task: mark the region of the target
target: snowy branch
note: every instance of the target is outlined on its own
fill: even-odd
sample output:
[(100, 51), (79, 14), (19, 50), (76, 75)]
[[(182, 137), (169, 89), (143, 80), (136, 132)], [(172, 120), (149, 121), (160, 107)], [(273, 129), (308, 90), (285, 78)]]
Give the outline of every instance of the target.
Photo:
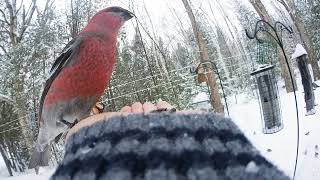
[(37, 2), (36, 0), (32, 0), (32, 3), (31, 3), (27, 13), (24, 12), (22, 18), (23, 18), (23, 22), (22, 27), (19, 34), (18, 41), (19, 42), (21, 41), (26, 30), (30, 24), (32, 18), (36, 8), (36, 2)]
[(3, 10), (0, 9), (0, 11), (4, 19), (3, 21), (7, 24), (10, 25), (10, 23), (9, 23)]
[(11, 103), (14, 103), (13, 99), (12, 99), (8, 96), (0, 94), (0, 102), (3, 101)]
[(21, 9), (21, 8), (23, 4), (23, 0), (22, 0), (19, 7), (18, 8), (15, 14), (16, 16), (18, 14)]
[(7, 54), (7, 50), (3, 47), (5, 46), (0, 45), (0, 47), (5, 54)]

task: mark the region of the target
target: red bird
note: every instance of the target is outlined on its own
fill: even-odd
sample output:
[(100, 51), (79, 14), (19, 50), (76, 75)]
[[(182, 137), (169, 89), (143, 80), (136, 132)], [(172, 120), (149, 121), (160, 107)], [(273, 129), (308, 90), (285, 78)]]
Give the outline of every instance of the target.
[(47, 166), (49, 161), (50, 153), (50, 146), (52, 141), (62, 133), (66, 132), (73, 124), (89, 116), (91, 109), (101, 96), (108, 84), (112, 71), (113, 66), (115, 62), (115, 56), (117, 36), (119, 29), (125, 22), (133, 17), (132, 13), (120, 7), (110, 7), (100, 11), (92, 17), (88, 24), (79, 34), (79, 35), (69, 42), (63, 50), (61, 54), (55, 61), (50, 71), (51, 74), (45, 85), (40, 101), (39, 118), (39, 123), (40, 127), (38, 136), (34, 151), (30, 159), (29, 168), (34, 168), (40, 166)]

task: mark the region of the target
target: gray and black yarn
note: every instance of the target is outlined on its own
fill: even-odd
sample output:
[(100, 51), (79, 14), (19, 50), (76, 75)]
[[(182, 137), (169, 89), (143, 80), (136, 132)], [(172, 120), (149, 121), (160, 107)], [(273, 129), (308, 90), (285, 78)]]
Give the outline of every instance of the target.
[(53, 180), (67, 180), (71, 179), (84, 180), (110, 179), (115, 180), (210, 180), (218, 179), (227, 180), (269, 180), (273, 179), (282, 180), (290, 179), (286, 176), (257, 152), (239, 129), (229, 119), (225, 119), (213, 114), (198, 114), (180, 115), (173, 113), (156, 113), (158, 114), (138, 115), (133, 115), (126, 117), (116, 117), (104, 122), (100, 122), (90, 127), (86, 127), (81, 130), (70, 138), (66, 146), (65, 157), (51, 178)]

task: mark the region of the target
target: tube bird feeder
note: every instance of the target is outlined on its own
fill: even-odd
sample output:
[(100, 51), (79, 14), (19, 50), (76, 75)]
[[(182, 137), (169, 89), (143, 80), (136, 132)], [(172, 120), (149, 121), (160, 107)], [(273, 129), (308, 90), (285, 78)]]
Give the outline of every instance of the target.
[(276, 79), (274, 70), (275, 66), (273, 65), (263, 65), (258, 68), (258, 69), (251, 73), (251, 75), (255, 77), (258, 89), (259, 94), (258, 96), (260, 100), (260, 104), (261, 104), (260, 108), (262, 115), (262, 123), (263, 133), (268, 134), (272, 134), (277, 132), (283, 129), (283, 123), (281, 117), (281, 112), (279, 100), (279, 94)]

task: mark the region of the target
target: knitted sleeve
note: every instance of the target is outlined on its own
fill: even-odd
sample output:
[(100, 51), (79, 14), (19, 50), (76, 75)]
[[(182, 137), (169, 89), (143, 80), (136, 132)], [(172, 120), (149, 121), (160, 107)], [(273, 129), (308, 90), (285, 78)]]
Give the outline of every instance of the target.
[(107, 121), (99, 122), (89, 127), (82, 128), (80, 131), (70, 137), (66, 145), (64, 158), (54, 174), (51, 178), (53, 180), (67, 180), (71, 179), (84, 180), (95, 180), (99, 179), (116, 180), (208, 180), (220, 179), (227, 180), (256, 180), (260, 179), (267, 180), (275, 179), (280, 180), (288, 180), (289, 178), (263, 157), (259, 153), (232, 121), (213, 114), (195, 114), (183, 115), (174, 113), (170, 114), (164, 113), (157, 114), (137, 115), (132, 115), (125, 117), (116, 117)]

